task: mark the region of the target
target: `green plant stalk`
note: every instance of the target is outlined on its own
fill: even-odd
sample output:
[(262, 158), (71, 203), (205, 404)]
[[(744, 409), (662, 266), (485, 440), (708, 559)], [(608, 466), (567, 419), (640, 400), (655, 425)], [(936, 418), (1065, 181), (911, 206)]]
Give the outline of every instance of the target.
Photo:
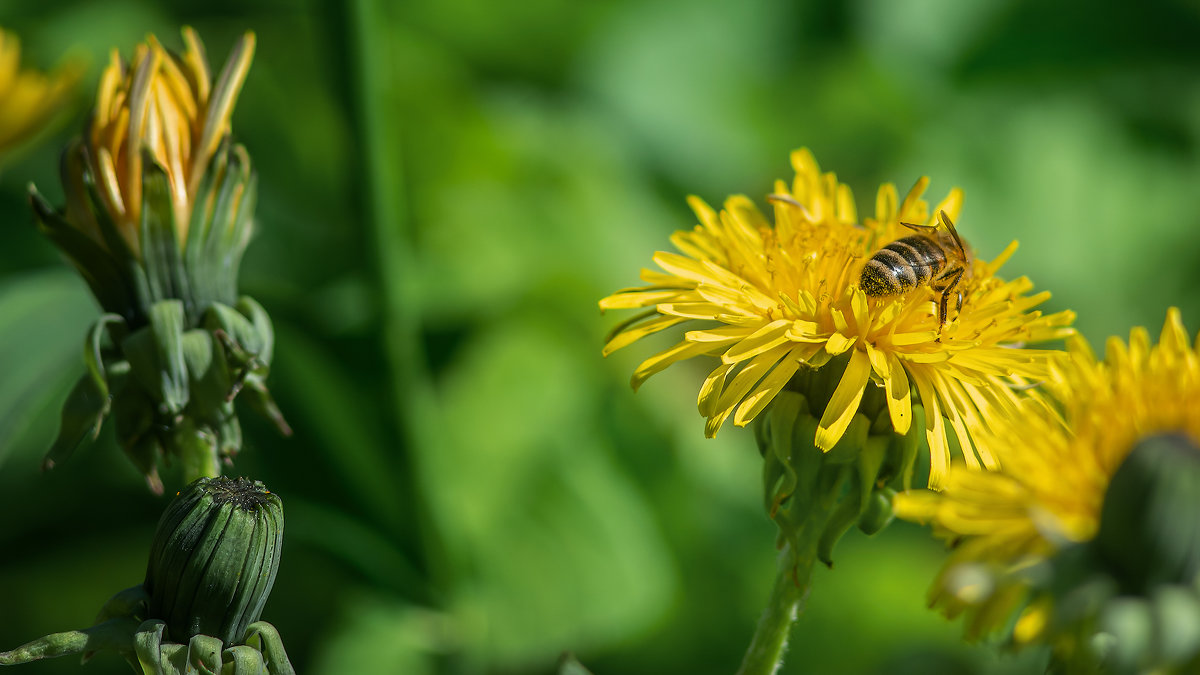
[(431, 514), (429, 497), (422, 492), (420, 457), (422, 452), (435, 452), (440, 437), (437, 428), (438, 413), (422, 347), (417, 282), (419, 272), (418, 257), (411, 244), (412, 236), (399, 153), (401, 146), (393, 108), (385, 93), (395, 89), (391, 75), (392, 54), (388, 47), (395, 36), (389, 33), (385, 0), (355, 0), (344, 5), (347, 12), (346, 35), (357, 77), (354, 93), (358, 125), (362, 136), (361, 151), (364, 209), (371, 232), (382, 301), (382, 335), (393, 388), (396, 417), (409, 465), (405, 470), (416, 477), (410, 484), (418, 531), (425, 560), (425, 570), (436, 593), (450, 587), (447, 550)]
[(811, 559), (806, 565), (796, 561), (788, 545), (779, 555), (779, 568), (768, 603), (761, 616), (756, 630), (738, 673), (744, 675), (774, 674), (781, 665), (791, 627), (795, 621), (809, 593), (812, 569)]
[(84, 630), (68, 631), (48, 635), (6, 652), (0, 652), (0, 666), (17, 665), (48, 658), (55, 658), (66, 655), (97, 651), (103, 649), (128, 649), (139, 621), (126, 617), (113, 619)]
[(803, 608), (811, 587), (811, 579), (814, 565), (818, 558), (818, 548), (821, 536), (834, 513), (839, 499), (818, 500), (801, 525), (800, 548), (796, 549), (787, 543), (778, 555), (778, 569), (767, 607), (763, 611), (753, 637), (737, 675), (774, 675), (782, 664), (791, 629)]

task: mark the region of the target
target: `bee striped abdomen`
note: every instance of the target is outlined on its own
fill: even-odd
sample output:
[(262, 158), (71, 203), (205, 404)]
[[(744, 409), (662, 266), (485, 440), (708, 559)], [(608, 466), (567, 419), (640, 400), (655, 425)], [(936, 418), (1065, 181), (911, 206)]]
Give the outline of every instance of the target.
[(860, 287), (868, 296), (881, 297), (900, 294), (930, 282), (947, 264), (945, 252), (934, 242), (920, 235), (912, 235), (889, 243), (873, 255), (864, 266), (860, 278)]

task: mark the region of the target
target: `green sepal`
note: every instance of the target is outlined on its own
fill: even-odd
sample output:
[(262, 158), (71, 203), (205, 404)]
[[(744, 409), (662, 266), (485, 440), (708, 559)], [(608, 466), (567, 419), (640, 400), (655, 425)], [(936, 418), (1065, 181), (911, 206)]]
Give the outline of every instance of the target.
[(196, 673), (200, 675), (219, 675), (222, 668), (222, 653), (224, 649), (223, 643), (215, 637), (204, 635), (195, 635), (189, 641), (187, 646), (186, 661), (186, 673)]
[(248, 296), (241, 296), (234, 307), (242, 315), (250, 320), (259, 341), (256, 354), (258, 361), (265, 366), (269, 366), (273, 357), (274, 335), (273, 325), (267, 312), (257, 301)]
[(263, 654), (256, 649), (247, 645), (235, 645), (224, 650), (223, 655), (222, 675), (265, 675), (268, 671)]
[(156, 432), (156, 403), (152, 401), (132, 375), (126, 362), (119, 362), (124, 365), (125, 372), (119, 379), (115, 377), (116, 366), (110, 363), (109, 372), (113, 392), (112, 411), (117, 438), (121, 448), (145, 477), (151, 490), (158, 494), (162, 494), (162, 483), (158, 476), (157, 464), (164, 450)]
[(221, 467), (216, 436), (208, 429), (199, 427), (192, 419), (186, 417), (172, 430), (171, 441), (171, 448), (178, 455), (181, 462), (185, 481), (189, 482), (204, 477), (212, 478), (221, 475)]
[(110, 410), (111, 400), (110, 389), (102, 351), (102, 342), (106, 327), (111, 324), (123, 324), (124, 320), (117, 314), (104, 314), (92, 326), (85, 341), (83, 353), (86, 371), (71, 391), (62, 409), (59, 433), (42, 464), (43, 469), (49, 469), (72, 453), (85, 438), (95, 439), (100, 430), (103, 420)]
[(868, 436), (864, 440), (857, 457), (858, 491), (859, 500), (858, 509), (859, 514), (865, 511), (876, 488), (881, 482), (880, 473), (892, 443), (893, 433), (881, 436)]
[(221, 350), (215, 349), (215, 342), (211, 334), (206, 330), (194, 329), (185, 332), (182, 338), (182, 347), (190, 384), (190, 401), (192, 409), (205, 411), (213, 409), (226, 400), (228, 392), (231, 386)]
[(72, 164), (64, 163), (64, 186), (70, 185), (70, 181), (66, 176), (67, 172), (82, 176), (82, 193), (78, 198), (85, 203), (84, 209), (96, 226), (106, 247), (116, 263), (123, 269), (130, 295), (128, 306), (105, 308), (123, 315), (134, 325), (141, 325), (154, 301), (146, 271), (112, 218), (100, 195), (95, 178), (88, 167), (92, 165), (88, 158), (87, 145), (80, 145), (78, 152), (67, 156)]
[(205, 247), (213, 259), (221, 263), (216, 278), (218, 285), (219, 299), (236, 298), (238, 273), (242, 257), (252, 234), (253, 216), (257, 200), (257, 183), (248, 154), (243, 146), (235, 144), (230, 147), (228, 172), (221, 186), (214, 212), (213, 224)]
[(914, 402), (911, 408), (911, 422), (907, 434), (890, 434), (890, 446), (884, 465), (879, 471), (880, 482), (890, 482), (899, 476), (901, 489), (911, 489), (917, 461), (924, 440), (925, 414), (922, 404)]
[(273, 625), (264, 621), (257, 621), (248, 626), (243, 644), (254, 648), (263, 654), (267, 668), (267, 672), (271, 675), (295, 675), (295, 672), (287, 656), (281, 637)]
[(84, 374), (76, 383), (69, 394), (61, 410), (59, 433), (42, 463), (43, 470), (50, 470), (59, 462), (69, 457), (83, 440), (89, 437), (93, 439), (98, 435), (102, 423), (110, 408), (110, 398), (106, 393), (107, 386), (103, 391), (89, 374)]
[(876, 534), (892, 522), (894, 518), (893, 501), (896, 491), (888, 486), (873, 491), (870, 496), (866, 507), (863, 511), (857, 524), (860, 531), (868, 535)]
[(122, 352), (131, 365), (133, 374), (153, 400), (162, 406), (165, 413), (175, 416), (181, 414), (189, 399), (188, 376), (182, 341), (185, 325), (185, 315), (183, 303), (179, 300), (164, 300), (153, 305), (149, 312), (149, 325), (130, 334), (121, 343)]
[(838, 464), (854, 462), (858, 460), (861, 451), (869, 434), (871, 426), (871, 421), (860, 413), (856, 413), (849, 424), (841, 438), (832, 448), (825, 453), (825, 462)]
[(264, 383), (254, 375), (248, 377), (244, 385), (245, 392), (242, 398), (247, 401), (251, 408), (274, 423), (278, 431), (284, 436), (291, 436), (293, 432)]
[(135, 653), (144, 675), (166, 675), (174, 671), (168, 670), (163, 667), (164, 655), (162, 649), (166, 627), (165, 622), (157, 619), (149, 619), (139, 626), (133, 640)]
[(763, 492), (766, 510), (773, 518), (783, 501), (795, 493), (798, 480), (797, 473), (791, 462), (793, 447), (793, 427), (798, 420), (808, 416), (807, 401), (802, 394), (785, 390), (779, 393), (760, 423), (755, 425), (756, 440), (764, 459)]
[[(837, 504), (820, 534), (817, 546), (817, 558), (827, 566), (832, 567), (832, 552), (837, 543), (851, 527), (857, 523), (873, 489), (879, 467), (882, 463), (882, 450), (879, 446), (881, 441), (886, 446), (886, 439), (869, 436), (871, 422), (862, 413), (856, 413), (842, 438), (825, 456), (826, 463), (822, 468), (825, 475), (835, 475), (838, 479), (836, 488), (832, 484), (822, 496), (827, 501)], [(843, 495), (841, 486), (842, 479), (851, 479), (849, 491)]]
[(99, 624), (114, 618), (123, 617), (136, 618), (140, 621), (144, 619), (148, 598), (143, 586), (139, 584), (114, 594), (102, 607), (93, 623)]
[(30, 202), (40, 229), (74, 265), (102, 307), (109, 311), (127, 312), (135, 299), (126, 268), (116, 263), (110, 253), (98, 242), (70, 223), (49, 204), (34, 186), (29, 185)]
[[(64, 187), (68, 194), (68, 199), (77, 198), (82, 204), (82, 211), (86, 212), (97, 229), (105, 247), (115, 260), (136, 263), (136, 257), (128, 242), (111, 219), (108, 209), (100, 195), (96, 179), (89, 168), (95, 164), (91, 161), (89, 149), (86, 144), (76, 140), (64, 154), (61, 166)], [(83, 179), (77, 183), (72, 177), (77, 176)], [(69, 193), (77, 191), (75, 195)]]
[[(257, 327), (245, 316), (231, 307), (218, 303), (213, 303), (205, 317), (205, 328), (214, 334), (225, 346), (228, 359), (233, 365), (247, 373), (254, 371), (264, 365), (259, 358), (263, 351), (264, 343)], [(235, 379), (241, 380), (243, 376)]]
[(232, 458), (241, 450), (243, 436), (240, 424), (232, 400), (221, 403), (216, 409), (216, 414), (211, 423), (216, 439), (218, 454), (223, 458)]
[(142, 158), (143, 171), (142, 186), (141, 223), (139, 228), (142, 265), (145, 271), (152, 304), (151, 319), (153, 324), (155, 307), (165, 300), (179, 300), (185, 316), (189, 319), (195, 314), (188, 279), (184, 268), (180, 243), (177, 236), (177, 225), (170, 195), (169, 179), (166, 172), (156, 161), (148, 150), (144, 150)]
[(854, 487), (851, 494), (840, 499), (837, 506), (820, 535), (817, 546), (817, 555), (819, 560), (828, 567), (833, 567), (832, 552), (837, 543), (846, 532), (859, 520), (861, 509), (859, 500), (855, 494), (859, 488)]
[(227, 137), (220, 145), (206, 168), (194, 201), (185, 254), (188, 275), (192, 280), (197, 300), (204, 310), (213, 302), (232, 304), (236, 297), (238, 268), (251, 234), (256, 197), (256, 185), (249, 157), (242, 146), (232, 144)]

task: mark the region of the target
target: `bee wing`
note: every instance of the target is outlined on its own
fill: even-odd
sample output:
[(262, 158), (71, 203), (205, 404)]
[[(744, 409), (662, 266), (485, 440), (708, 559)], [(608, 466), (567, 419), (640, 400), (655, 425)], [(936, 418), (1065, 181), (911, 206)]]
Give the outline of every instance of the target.
[(965, 258), (966, 254), (966, 249), (961, 239), (958, 234), (954, 225), (944, 210), (939, 210), (937, 215), (940, 223), (948, 231), (959, 251)]

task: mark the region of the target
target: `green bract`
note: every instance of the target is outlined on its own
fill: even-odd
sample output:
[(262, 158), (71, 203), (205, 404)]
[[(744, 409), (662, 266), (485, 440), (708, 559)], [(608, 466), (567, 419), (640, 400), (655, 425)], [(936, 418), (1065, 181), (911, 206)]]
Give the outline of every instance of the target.
[(100, 201), (85, 144), (78, 143), (67, 151), (62, 171), (69, 207), (58, 213), (34, 190), (30, 196), (42, 229), (72, 261), (105, 311), (88, 334), (83, 353), (87, 368), (64, 404), (59, 435), (46, 459), (48, 467), (67, 457), (84, 438), (96, 435), (106, 415), (115, 416), (118, 441), (157, 493), (162, 490), (156, 464), (163, 453), (184, 463), (186, 480), (220, 474), (221, 460), (230, 460), (242, 446), (241, 433), (233, 400), (244, 389), (252, 405), (270, 417), (284, 434), (291, 433), (265, 387), (273, 348), (273, 332), (269, 316), (253, 298), (237, 296), (237, 268), (251, 235), (256, 181), (245, 149), (225, 142), (217, 149), (203, 176), (186, 228), (175, 221), (167, 172), (145, 154), (138, 251), (133, 251)]
[[(837, 542), (853, 525), (869, 535), (878, 532), (892, 520), (891, 498), (896, 488), (909, 486), (920, 446), (924, 413), (921, 405), (913, 405), (914, 423), (904, 435), (893, 432), (885, 399), (877, 387), (868, 387), (858, 411), (837, 444), (827, 452), (815, 447), (812, 440), (827, 401), (840, 376), (835, 363), (825, 368), (800, 372), (755, 425), (756, 440), (765, 460), (763, 478), (765, 507), (779, 528), (779, 547), (788, 544), (794, 556), (814, 556), (823, 563), (832, 566), (832, 553)], [(797, 560), (803, 566), (813, 561)]]
[(49, 635), (7, 652), (0, 652), (0, 665), (12, 665), (83, 652), (85, 660), (98, 651), (107, 649), (120, 652), (137, 672), (152, 675), (219, 673), (226, 675), (289, 675), (294, 673), (279, 635), (272, 625), (258, 620), (274, 582), (282, 548), (283, 515), (280, 499), (255, 480), (222, 478), (197, 480), (176, 496), (161, 516), (151, 549), (145, 582), (114, 595), (102, 608), (92, 628)]

